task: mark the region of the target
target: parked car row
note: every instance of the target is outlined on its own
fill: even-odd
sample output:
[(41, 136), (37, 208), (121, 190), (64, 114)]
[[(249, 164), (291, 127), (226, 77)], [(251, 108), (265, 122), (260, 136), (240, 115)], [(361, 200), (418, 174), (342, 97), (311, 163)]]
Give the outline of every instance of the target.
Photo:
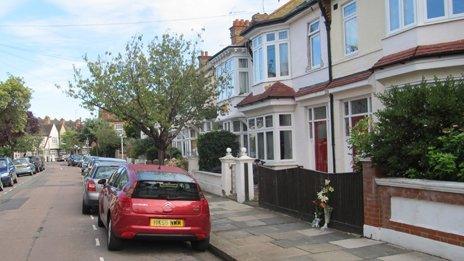
[(45, 169), (44, 164), (43, 158), (36, 156), (27, 157), (19, 158), (13, 160), (9, 157), (0, 157), (0, 180), (1, 178), (0, 187), (1, 192), (5, 186), (14, 186), (14, 184), (18, 183), (18, 177), (22, 175), (33, 175)]
[(83, 155), (77, 154), (73, 154), (66, 158), (67, 164), (69, 166), (79, 166), (79, 168), (81, 164), (83, 159)]
[(83, 185), (82, 214), (88, 214), (95, 210), (98, 214), (98, 226), (107, 228), (107, 248), (111, 251), (122, 249), (126, 240), (145, 238), (168, 240), (190, 241), (192, 248), (203, 251), (208, 248), (211, 227), (209, 205), (198, 184), (185, 170), (175, 167), (139, 164), (128, 164), (120, 160), (96, 157), (90, 157), (87, 167), (83, 171)]

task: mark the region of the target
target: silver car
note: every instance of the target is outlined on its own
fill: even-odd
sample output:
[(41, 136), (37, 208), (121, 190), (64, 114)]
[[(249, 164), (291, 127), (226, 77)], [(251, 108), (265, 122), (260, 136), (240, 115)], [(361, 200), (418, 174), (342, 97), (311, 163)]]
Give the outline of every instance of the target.
[(13, 164), (14, 164), (16, 169), (16, 173), (18, 176), (27, 174), (32, 176), (32, 175), (36, 173), (36, 168), (34, 163), (28, 158), (18, 158), (13, 160)]
[(108, 179), (114, 171), (115, 171), (124, 163), (114, 162), (101, 162), (94, 165), (92, 169), (84, 176), (83, 181), (83, 189), (82, 212), (84, 214), (90, 214), (91, 211), (97, 209), (98, 203), (99, 194), (103, 186), (97, 182), (101, 179)]

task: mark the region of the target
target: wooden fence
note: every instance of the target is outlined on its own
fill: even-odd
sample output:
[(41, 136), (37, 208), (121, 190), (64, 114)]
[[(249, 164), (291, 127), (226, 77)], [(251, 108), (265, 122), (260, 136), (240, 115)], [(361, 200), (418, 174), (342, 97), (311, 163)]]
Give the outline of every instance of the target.
[(295, 168), (280, 170), (275, 170), (259, 166), (257, 172), (259, 183), (259, 201), (260, 205), (274, 210), (288, 213), (311, 222), (314, 216), (315, 207), (312, 201), (316, 199), (316, 194), (320, 191), (325, 179), (330, 179), (331, 183), (335, 190), (330, 200), (330, 205), (334, 208), (329, 226), (337, 229), (355, 233), (362, 234), (363, 224), (363, 189), (362, 174), (356, 173), (348, 173), (330, 174), (299, 168)]

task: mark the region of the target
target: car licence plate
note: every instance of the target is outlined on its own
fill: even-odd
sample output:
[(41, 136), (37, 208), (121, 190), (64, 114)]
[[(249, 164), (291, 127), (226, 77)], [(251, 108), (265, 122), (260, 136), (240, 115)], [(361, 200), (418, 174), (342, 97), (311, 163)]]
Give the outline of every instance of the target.
[(151, 220), (150, 218), (150, 226), (155, 227), (184, 227), (184, 220), (178, 219), (156, 219), (152, 218)]

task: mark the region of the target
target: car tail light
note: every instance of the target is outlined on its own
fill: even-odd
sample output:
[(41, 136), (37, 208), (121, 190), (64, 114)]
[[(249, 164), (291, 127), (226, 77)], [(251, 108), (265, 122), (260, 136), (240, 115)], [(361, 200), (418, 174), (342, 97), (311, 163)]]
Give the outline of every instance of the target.
[(87, 191), (92, 192), (96, 192), (96, 185), (94, 181), (92, 180), (88, 180), (86, 185), (87, 189)]
[(132, 208), (132, 200), (130, 196), (128, 196), (125, 192), (121, 192), (123, 193), (120, 193), (119, 200), (122, 211), (126, 213), (129, 212), (131, 212)]

